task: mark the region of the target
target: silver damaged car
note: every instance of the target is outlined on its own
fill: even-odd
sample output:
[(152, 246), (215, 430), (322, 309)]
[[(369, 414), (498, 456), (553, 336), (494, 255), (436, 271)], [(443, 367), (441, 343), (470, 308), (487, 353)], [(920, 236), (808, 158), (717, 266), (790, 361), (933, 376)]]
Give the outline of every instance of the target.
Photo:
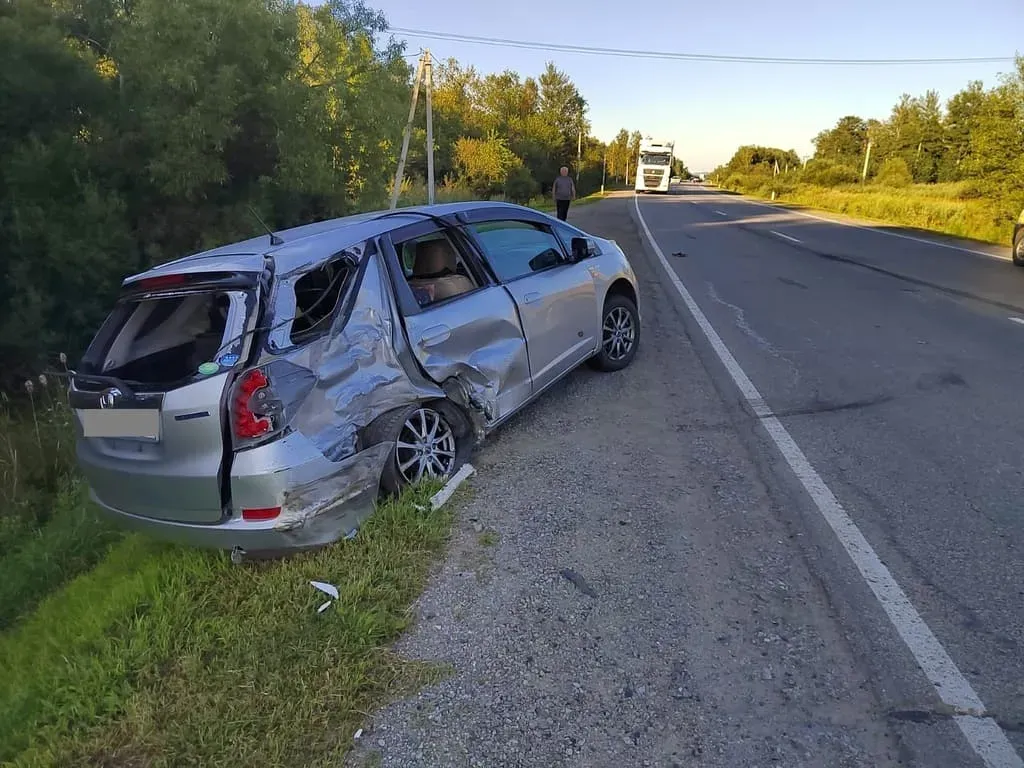
[(77, 455), (94, 500), (120, 523), (174, 541), (232, 550), (237, 557), (316, 547), (353, 534), (379, 497), (427, 476), (446, 477), (457, 470), (476, 443), (585, 360), (603, 372), (626, 368), (637, 353), (640, 329), (637, 283), (627, 257), (614, 241), (597, 238), (542, 213), (511, 204), (476, 202), (368, 213), (303, 226), (206, 251), (125, 279), (121, 296), (71, 376), (70, 401), (76, 415)]

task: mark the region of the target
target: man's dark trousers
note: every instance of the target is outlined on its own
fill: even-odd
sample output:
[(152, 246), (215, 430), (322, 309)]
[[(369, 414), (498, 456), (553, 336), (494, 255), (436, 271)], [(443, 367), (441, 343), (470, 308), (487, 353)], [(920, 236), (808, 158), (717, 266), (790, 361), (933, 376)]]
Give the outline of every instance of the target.
[(557, 218), (563, 221), (567, 221), (567, 215), (570, 203), (570, 200), (566, 199), (564, 200), (556, 200), (556, 212)]

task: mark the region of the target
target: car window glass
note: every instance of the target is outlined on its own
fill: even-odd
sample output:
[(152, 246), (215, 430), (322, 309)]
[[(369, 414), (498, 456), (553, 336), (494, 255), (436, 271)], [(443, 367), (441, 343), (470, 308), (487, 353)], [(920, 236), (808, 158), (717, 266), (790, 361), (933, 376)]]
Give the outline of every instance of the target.
[(584, 233), (560, 222), (552, 226), (567, 253), (571, 254), (571, 242), (573, 238), (580, 237), (587, 237)]
[(479, 241), (489, 262), (500, 280), (507, 281), (565, 263), (565, 257), (558, 241), (552, 233), (537, 225), (520, 221), (484, 222), (470, 227)]
[(396, 244), (405, 278), (419, 306), (426, 307), (455, 298), (476, 289), (480, 285), (466, 263), (461, 252), (456, 247), (445, 232), (436, 232)]
[(333, 315), (341, 299), (343, 289), (351, 270), (341, 259), (331, 261), (308, 272), (297, 280), (294, 285), (294, 292), (296, 301), (295, 316), (292, 322), (290, 332), (290, 341), (294, 344), (300, 344), (313, 338), (328, 329)]

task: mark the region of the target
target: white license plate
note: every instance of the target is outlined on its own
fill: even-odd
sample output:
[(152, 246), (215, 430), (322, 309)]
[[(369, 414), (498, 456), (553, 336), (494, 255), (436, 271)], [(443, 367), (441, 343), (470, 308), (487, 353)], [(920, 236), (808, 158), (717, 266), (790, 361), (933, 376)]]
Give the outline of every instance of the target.
[(82, 427), (84, 436), (88, 438), (132, 438), (153, 441), (158, 441), (160, 437), (160, 411), (153, 409), (79, 409), (77, 413)]

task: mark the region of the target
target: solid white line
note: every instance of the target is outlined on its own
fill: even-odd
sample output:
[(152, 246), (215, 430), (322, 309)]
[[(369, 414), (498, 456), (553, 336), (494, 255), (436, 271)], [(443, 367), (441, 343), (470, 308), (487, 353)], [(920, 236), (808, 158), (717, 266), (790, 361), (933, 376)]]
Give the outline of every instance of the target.
[(1024, 318), (1016, 317), (1010, 317), (1009, 320), (1016, 323), (1024, 325)]
[(771, 233), (785, 239), (797, 243), (802, 242), (796, 238), (774, 230), (770, 230)]
[(744, 197), (744, 201), (764, 207), (768, 207), (777, 210), (782, 210), (800, 216), (824, 222), (863, 230), (924, 244), (997, 259), (1004, 261), (1011, 261), (1010, 257), (994, 253), (972, 249), (899, 233), (879, 229), (875, 227), (829, 218), (808, 213), (783, 206), (764, 202)]
[(839, 540), (942, 701), (956, 712), (955, 721), (974, 750), (989, 768), (1024, 768), (1024, 763), (996, 722), (985, 714), (985, 706), (856, 525), (769, 406), (731, 353), (669, 263), (643, 218), (638, 199), (633, 198), (641, 227), (666, 273), (732, 379), (776, 446)]
[(714, 214), (715, 213), (726, 218), (728, 215), (727, 213), (719, 210), (714, 210)]
[(430, 499), (431, 508), (436, 511), (447, 502), (461, 484), (476, 471), (472, 465), (467, 463), (462, 466), (446, 483), (442, 489), (433, 495)]

